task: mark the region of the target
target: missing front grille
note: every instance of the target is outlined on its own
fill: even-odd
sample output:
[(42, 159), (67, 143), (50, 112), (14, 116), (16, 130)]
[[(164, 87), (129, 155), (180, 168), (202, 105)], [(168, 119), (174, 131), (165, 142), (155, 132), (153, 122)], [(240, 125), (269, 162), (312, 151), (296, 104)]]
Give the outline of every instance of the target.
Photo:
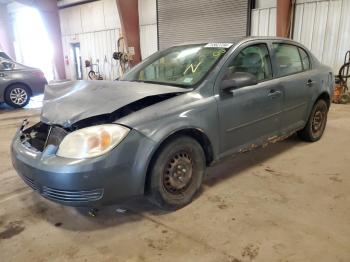
[(47, 145), (51, 144), (57, 146), (58, 146), (63, 139), (68, 133), (65, 129), (57, 126), (51, 126), (41, 122), (40, 122), (28, 128), (22, 132), (21, 139), (23, 143), (28, 145), (28, 146), (32, 147), (41, 152), (45, 149)]

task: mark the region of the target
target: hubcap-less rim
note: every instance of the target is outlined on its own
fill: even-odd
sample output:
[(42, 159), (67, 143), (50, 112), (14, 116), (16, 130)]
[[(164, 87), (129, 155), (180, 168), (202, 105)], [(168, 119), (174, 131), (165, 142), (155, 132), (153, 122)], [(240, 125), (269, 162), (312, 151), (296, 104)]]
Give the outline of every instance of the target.
[(192, 160), (189, 154), (185, 151), (181, 151), (173, 155), (169, 160), (165, 168), (163, 176), (163, 183), (164, 187), (169, 193), (174, 194), (181, 194), (187, 189), (190, 184), (192, 177), (192, 170), (193, 172), (192, 164)]
[(314, 116), (312, 124), (313, 130), (315, 132), (316, 132), (321, 128), (323, 120), (323, 113), (321, 111), (317, 111)]
[(10, 98), (13, 103), (17, 105), (22, 105), (27, 101), (28, 97), (27, 92), (22, 88), (14, 88), (10, 93)]
[(326, 111), (327, 109), (323, 107), (321, 107), (317, 109), (313, 117), (312, 124), (312, 130), (315, 135), (318, 135), (318, 133), (322, 132), (323, 126), (324, 126), (324, 122), (326, 117)]

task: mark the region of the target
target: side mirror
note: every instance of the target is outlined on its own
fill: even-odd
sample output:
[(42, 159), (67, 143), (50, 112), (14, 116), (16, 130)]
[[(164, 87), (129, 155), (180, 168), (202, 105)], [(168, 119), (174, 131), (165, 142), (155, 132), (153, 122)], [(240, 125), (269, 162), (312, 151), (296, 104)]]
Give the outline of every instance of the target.
[(257, 78), (253, 75), (249, 73), (245, 72), (237, 72), (233, 74), (227, 79), (224, 79), (221, 84), (221, 90), (226, 91), (231, 91), (231, 90), (247, 86), (255, 85), (258, 83)]

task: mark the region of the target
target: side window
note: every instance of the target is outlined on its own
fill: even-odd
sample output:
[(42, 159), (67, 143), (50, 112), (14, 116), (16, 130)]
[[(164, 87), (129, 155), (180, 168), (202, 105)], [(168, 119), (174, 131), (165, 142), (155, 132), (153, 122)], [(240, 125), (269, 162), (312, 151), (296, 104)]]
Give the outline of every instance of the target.
[(302, 62), (304, 72), (305, 71), (310, 69), (310, 60), (308, 54), (301, 48), (299, 48), (300, 55)]
[(229, 66), (229, 74), (232, 75), (238, 72), (242, 72), (249, 73), (255, 76), (259, 82), (260, 81), (271, 79), (272, 75), (271, 62), (268, 50), (266, 44), (258, 44), (247, 47), (240, 52), (234, 59)]
[(273, 46), (275, 54), (277, 70), (277, 76), (285, 76), (289, 75), (303, 71), (302, 63), (300, 57), (299, 52), (297, 47), (292, 45), (286, 44), (273, 44)]

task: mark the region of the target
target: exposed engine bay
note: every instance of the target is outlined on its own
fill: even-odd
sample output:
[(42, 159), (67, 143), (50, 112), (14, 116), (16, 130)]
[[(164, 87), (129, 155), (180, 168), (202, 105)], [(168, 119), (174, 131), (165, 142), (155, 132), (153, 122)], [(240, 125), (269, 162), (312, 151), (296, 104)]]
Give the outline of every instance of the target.
[(52, 144), (50, 145), (58, 146), (63, 139), (69, 132), (65, 129), (61, 127), (57, 126), (50, 126), (44, 123), (40, 122), (24, 130), (20, 138), (23, 144), (27, 146), (35, 149), (41, 152), (45, 149), (47, 145)]

